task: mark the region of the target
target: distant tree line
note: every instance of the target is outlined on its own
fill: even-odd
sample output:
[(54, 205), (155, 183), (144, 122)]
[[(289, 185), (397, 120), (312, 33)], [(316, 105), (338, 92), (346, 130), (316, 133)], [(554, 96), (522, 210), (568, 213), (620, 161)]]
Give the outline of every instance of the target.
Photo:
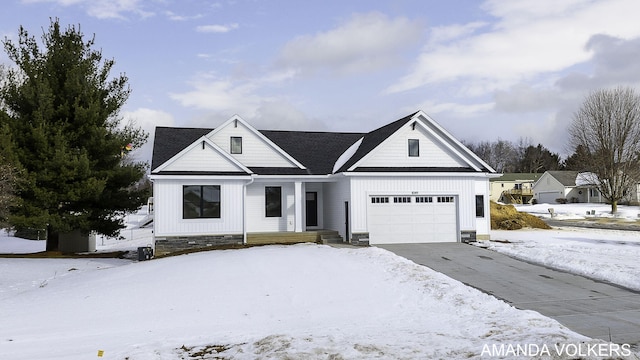
[(561, 161), (559, 154), (552, 152), (541, 144), (533, 145), (531, 139), (527, 138), (520, 138), (517, 142), (513, 142), (505, 140), (499, 139), (495, 141), (486, 141), (475, 143), (463, 141), (464, 145), (466, 146), (498, 172), (501, 173), (543, 173), (549, 170), (578, 170), (575, 168), (580, 166), (573, 155), (564, 161)]
[(472, 151), (500, 173), (541, 173), (551, 170), (570, 170), (584, 172), (590, 185), (597, 189), (612, 207), (612, 213), (617, 212), (617, 203), (635, 191), (640, 183), (640, 96), (633, 88), (625, 87), (596, 90), (587, 95), (582, 105), (574, 114), (568, 133), (568, 146), (575, 151), (562, 162), (559, 155), (550, 151), (540, 144), (534, 146), (530, 139), (520, 139), (515, 143), (503, 140), (487, 141), (478, 143), (462, 142)]

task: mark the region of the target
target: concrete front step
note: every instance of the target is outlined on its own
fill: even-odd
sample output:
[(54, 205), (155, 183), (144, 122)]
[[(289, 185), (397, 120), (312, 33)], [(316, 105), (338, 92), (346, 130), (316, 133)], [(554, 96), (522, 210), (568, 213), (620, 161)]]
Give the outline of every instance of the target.
[(321, 243), (324, 244), (330, 244), (343, 243), (344, 241), (342, 237), (336, 232), (337, 233), (325, 234), (321, 235)]

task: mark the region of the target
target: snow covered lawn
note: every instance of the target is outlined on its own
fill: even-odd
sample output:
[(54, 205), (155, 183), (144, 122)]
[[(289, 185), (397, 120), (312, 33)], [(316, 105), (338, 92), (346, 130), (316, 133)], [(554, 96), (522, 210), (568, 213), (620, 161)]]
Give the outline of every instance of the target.
[[(492, 345), (513, 346), (533, 344), (535, 349), (556, 344), (594, 344), (600, 341), (587, 339), (534, 312), (516, 310), (505, 303), (433, 271), (378, 248), (342, 249), (312, 244), (269, 246), (238, 250), (214, 251), (142, 262), (102, 259), (0, 259), (2, 276), (0, 284), (0, 357), (4, 359), (98, 359), (159, 359), (204, 358), (255, 359), (259, 358), (318, 359), (403, 359), (463, 358), (488, 356)], [(210, 355), (194, 357), (197, 353)]]
[[(505, 303), (422, 266), (378, 248), (349, 249), (310, 244), (269, 246), (237, 250), (220, 250), (139, 262), (116, 259), (0, 259), (0, 359), (129, 359), (407, 359), (524, 358), (522, 350), (535, 357), (600, 359), (592, 353), (577, 353), (599, 344), (612, 351), (616, 348), (597, 340), (588, 339), (535, 312), (518, 310)], [(492, 238), (513, 241), (509, 244), (486, 242), (493, 249), (543, 263), (565, 264), (569, 271), (601, 271), (608, 280), (638, 287), (638, 237), (632, 232), (561, 229), (545, 231), (526, 230), (493, 232)], [(151, 230), (132, 227), (123, 231), (124, 240), (97, 238), (98, 251), (131, 250), (151, 243)], [(21, 240), (0, 232), (0, 253), (26, 253), (44, 250), (44, 242)], [(637, 359), (637, 352), (627, 357)]]
[[(591, 229), (568, 227), (559, 227), (552, 230), (526, 229), (514, 231), (502, 230), (491, 230), (491, 241), (483, 241), (476, 244), (517, 258), (601, 280), (640, 290), (640, 232), (634, 231)], [(543, 217), (549, 217), (548, 208), (553, 207), (558, 219), (586, 219), (586, 210), (595, 210), (598, 217), (610, 217), (610, 206), (603, 204), (539, 204), (534, 206), (524, 205), (515, 206), (520, 211), (524, 211)], [(621, 221), (636, 221), (639, 208), (634, 206), (620, 206), (617, 216)], [(509, 241), (504, 243), (498, 241)]]

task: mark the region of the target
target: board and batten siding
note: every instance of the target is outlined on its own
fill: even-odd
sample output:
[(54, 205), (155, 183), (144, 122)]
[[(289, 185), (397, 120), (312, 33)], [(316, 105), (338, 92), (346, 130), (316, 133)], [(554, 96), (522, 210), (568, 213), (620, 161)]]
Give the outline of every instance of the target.
[[(222, 128), (210, 136), (210, 139), (218, 146), (247, 167), (296, 167), (293, 163), (255, 133), (244, 125), (239, 121), (235, 128), (233, 122)], [(230, 154), (230, 145), (231, 137), (242, 137), (242, 154)]]
[(482, 239), (488, 239), (489, 235), (490, 227), (490, 208), (489, 203), (490, 191), (489, 189), (490, 185), (488, 177), (481, 179), (475, 179), (475, 195), (484, 195), (484, 217), (475, 217), (475, 226), (476, 234), (477, 238)]
[(225, 158), (209, 144), (205, 143), (203, 147), (201, 143), (190, 149), (187, 153), (183, 154), (180, 158), (166, 166), (162, 171), (209, 171), (228, 172), (239, 171), (240, 169), (237, 165), (233, 164), (229, 159)]
[[(227, 234), (243, 234), (243, 206), (242, 202), (245, 180), (178, 180), (156, 179), (153, 184), (154, 202), (154, 236), (158, 237), (167, 236), (218, 235)], [(221, 217), (217, 219), (183, 219), (183, 185), (220, 185), (221, 193)]]
[[(294, 184), (290, 182), (286, 183), (275, 183), (257, 182), (247, 186), (247, 196), (246, 200), (247, 212), (247, 232), (265, 232), (294, 231), (295, 213), (295, 205), (294, 201), (295, 191)], [(265, 186), (280, 186), (282, 199), (282, 217), (266, 217), (265, 190)]]
[[(455, 154), (441, 144), (439, 140), (422, 128), (417, 126), (413, 131), (410, 126), (405, 126), (370, 153), (366, 159), (357, 166), (364, 167), (386, 167), (392, 164), (396, 167), (466, 167), (469, 166)], [(408, 139), (415, 139), (419, 140), (419, 156), (415, 157), (408, 157)]]
[(350, 178), (342, 176), (339, 180), (335, 182), (325, 183), (323, 189), (324, 206), (323, 208), (324, 228), (337, 231), (348, 242), (350, 234), (346, 233), (345, 214), (344, 201), (350, 201)]
[(356, 232), (368, 232), (367, 208), (371, 195), (452, 195), (458, 197), (459, 230), (475, 230), (476, 223), (475, 218), (475, 204), (476, 186), (474, 178), (465, 178), (457, 176), (425, 177), (371, 177), (360, 176), (351, 178), (351, 231)]

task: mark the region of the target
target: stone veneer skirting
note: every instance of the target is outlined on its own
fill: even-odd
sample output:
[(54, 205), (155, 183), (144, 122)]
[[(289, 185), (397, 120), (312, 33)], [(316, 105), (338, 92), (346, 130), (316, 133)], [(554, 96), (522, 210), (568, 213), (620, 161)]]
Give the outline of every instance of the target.
[(243, 244), (243, 234), (234, 234), (230, 235), (212, 235), (190, 236), (177, 236), (155, 237), (155, 255), (162, 255), (175, 252), (205, 248), (214, 246), (227, 245)]
[(368, 231), (363, 233), (352, 233), (352, 238), (351, 236), (350, 243), (351, 245), (362, 246), (368, 246), (369, 244), (369, 235)]
[(476, 231), (468, 230), (463, 230), (460, 235), (461, 241), (461, 242), (466, 243), (474, 242), (477, 240), (476, 237)]

